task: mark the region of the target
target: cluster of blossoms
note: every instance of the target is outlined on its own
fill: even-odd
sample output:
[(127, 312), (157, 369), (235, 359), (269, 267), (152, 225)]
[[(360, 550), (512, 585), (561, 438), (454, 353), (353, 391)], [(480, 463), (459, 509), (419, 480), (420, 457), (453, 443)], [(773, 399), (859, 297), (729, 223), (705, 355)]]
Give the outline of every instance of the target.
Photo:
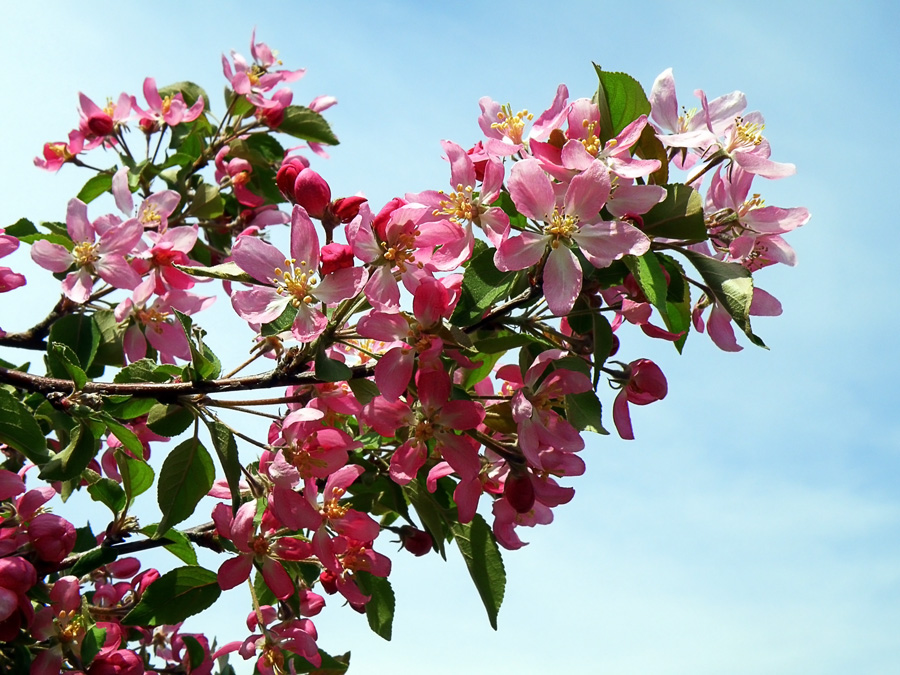
[[(620, 437), (634, 439), (629, 407), (662, 400), (669, 386), (659, 366), (647, 359), (611, 360), (627, 348), (628, 323), (680, 350), (692, 326), (726, 350), (736, 350), (735, 324), (755, 343), (749, 316), (781, 313), (777, 299), (753, 285), (752, 275), (771, 264), (796, 262), (782, 235), (808, 221), (808, 211), (765, 206), (751, 181), (788, 176), (794, 166), (773, 162), (759, 113), (745, 113), (745, 96), (735, 91), (679, 116), (671, 70), (658, 77), (648, 98), (628, 75), (601, 73), (598, 97), (572, 99), (563, 84), (539, 117), (483, 97), (477, 122), (485, 137), (469, 148), (444, 140), (450, 188), (406, 193), (374, 208), (363, 194), (334, 198), (328, 182), (296, 148), (282, 149), (274, 132), (304, 140), (315, 155), (337, 141), (321, 114), (335, 99), (319, 96), (304, 108), (283, 85), (297, 80), (253, 34), (250, 63), (237, 53), (223, 59), (227, 112), (214, 126), (204, 90), (190, 83), (159, 89), (152, 77), (144, 81), (145, 110), (127, 93), (102, 109), (82, 94), (80, 124), (65, 143), (48, 144), (35, 164), (53, 171), (96, 148), (117, 154), (121, 167), (98, 174), (68, 206), (65, 227), (17, 223), (0, 234), (0, 257), (27, 241), (34, 262), (60, 277), (63, 298), (44, 327), (0, 338), (0, 345), (46, 350), (49, 379), (0, 368), (0, 407), (11, 424), (0, 429), (7, 459), (0, 471), (0, 639), (27, 647), (0, 657), (41, 672), (140, 673), (149, 668), (204, 674), (234, 651), (267, 675), (311, 667), (347, 668), (319, 650), (314, 622), (330, 594), (367, 616), (374, 631), (388, 638), (394, 607), (384, 533), (396, 533), (402, 548), (418, 556), (479, 537), (482, 557), (524, 547), (521, 528), (552, 523), (555, 509), (575, 497), (567, 480), (585, 473), (583, 431), (603, 431), (597, 387), (605, 379), (616, 391), (611, 418)], [(195, 321), (216, 297), (195, 293), (194, 285), (217, 281), (254, 336), (253, 358), (225, 375)], [(249, 580), (253, 589), (248, 638), (211, 650), (208, 637), (180, 632), (180, 622)], [(41, 509), (52, 497), (83, 490), (114, 513), (109, 527), (98, 538)], [(147, 464), (151, 448), (192, 430), (158, 468), (159, 524), (142, 527), (134, 513), (135, 499), (152, 485), (158, 472)], [(160, 574), (124, 554), (164, 544), (189, 565)], [(597, 103), (610, 81), (631, 98), (632, 119), (615, 120)], [(219, 415), (263, 414), (272, 423), (264, 440), (242, 433)], [(489, 562), (465, 555), (493, 623), (499, 608), (481, 570)], [(147, 160), (137, 162), (123, 131), (134, 122), (147, 138)], [(217, 500), (206, 525), (178, 530), (207, 495)], [(228, 554), (215, 572), (196, 565), (195, 545)], [(119, 212), (88, 218), (89, 200), (109, 192)], [(276, 397), (225, 401), (217, 393), (281, 388)], [(277, 358), (274, 370), (234, 377), (262, 354)], [(25, 284), (22, 276), (0, 266), (0, 293)], [(26, 491), (23, 479), (32, 464), (50, 487)], [(224, 477), (199, 437), (204, 422)], [(95, 380), (108, 367), (120, 368), (112, 383)], [(260, 448), (259, 461), (247, 462), (245, 443)], [(702, 283), (686, 276), (683, 260), (697, 268)], [(170, 145), (158, 158), (167, 131)]]

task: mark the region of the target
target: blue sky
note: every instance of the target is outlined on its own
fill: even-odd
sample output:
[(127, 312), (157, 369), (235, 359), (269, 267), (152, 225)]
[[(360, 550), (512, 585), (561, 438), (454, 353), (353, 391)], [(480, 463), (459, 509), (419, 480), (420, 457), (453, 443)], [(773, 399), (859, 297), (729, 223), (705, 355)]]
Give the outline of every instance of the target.
[[(375, 204), (407, 191), (444, 188), (449, 178), (438, 141), (447, 138), (466, 146), (479, 138), (477, 100), (483, 95), (540, 113), (563, 81), (574, 96), (590, 96), (596, 86), (591, 62), (630, 73), (649, 88), (658, 72), (672, 66), (683, 104), (700, 87), (713, 97), (740, 88), (765, 116), (774, 159), (798, 165), (793, 179), (759, 182), (768, 204), (809, 207), (814, 218), (789, 239), (799, 253), (798, 267), (763, 271), (757, 282), (781, 299), (785, 315), (754, 324), (771, 349), (720, 353), (705, 336), (691, 335), (684, 355), (626, 332), (624, 358), (653, 357), (670, 379), (668, 399), (633, 411), (636, 442), (591, 437), (583, 454), (589, 473), (573, 482), (577, 498), (557, 511), (554, 525), (523, 533), (530, 546), (507, 554), (508, 593), (494, 634), (455, 550), (449, 562), (397, 553), (392, 581), (399, 600), (392, 643), (369, 633), (363, 617), (332, 604), (316, 621), (323, 649), (353, 652), (354, 672), (475, 672), (722, 673), (896, 673), (900, 659), (900, 435), (893, 382), (897, 381), (894, 151), (890, 134), (897, 105), (899, 11), (893, 3), (785, 3), (535, 3), (271, 2), (251, 11), (249, 3), (163, 3), (45, 2), (6, 8), (0, 43), (6, 66), (2, 71), (0, 227), (22, 218), (63, 220), (66, 203), (87, 177), (68, 166), (56, 176), (40, 172), (30, 163), (45, 141), (62, 139), (75, 122), (78, 90), (99, 101), (123, 91), (137, 94), (146, 75), (162, 84), (187, 78), (205, 86), (221, 111), (221, 53), (234, 49), (248, 56), (250, 31), (279, 51), (287, 67), (308, 67), (308, 75), (293, 87), (297, 104), (331, 93), (341, 102), (326, 114), (342, 142), (328, 161), (313, 160), (338, 195), (364, 190)], [(31, 282), (24, 290), (0, 296), (0, 325), (11, 331), (29, 326), (54, 300), (58, 289)], [(227, 640), (243, 638), (247, 601), (236, 597), (194, 624)], [(237, 363), (248, 343), (228, 339), (224, 312), (208, 325), (216, 352)], [(11, 266), (27, 270), (27, 254), (18, 252)]]

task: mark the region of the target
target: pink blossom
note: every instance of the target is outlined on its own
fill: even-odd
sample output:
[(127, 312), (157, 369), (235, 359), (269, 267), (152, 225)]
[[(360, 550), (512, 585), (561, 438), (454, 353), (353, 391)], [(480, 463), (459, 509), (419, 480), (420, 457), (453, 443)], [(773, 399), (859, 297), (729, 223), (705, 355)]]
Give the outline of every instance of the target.
[(83, 93), (79, 93), (80, 107), (79, 113), (80, 117), (79, 130), (87, 143), (85, 149), (89, 150), (103, 143), (115, 144), (113, 137), (120, 127), (125, 124), (131, 115), (133, 97), (122, 92), (117, 102), (113, 104), (112, 100), (108, 100), (106, 106), (101, 108)]
[(633, 440), (634, 436), (629, 413), (628, 404), (645, 405), (665, 398), (667, 391), (667, 381), (659, 367), (653, 362), (647, 359), (639, 359), (628, 364), (626, 371), (627, 380), (623, 382), (620, 391), (615, 400), (613, 408), (613, 419), (620, 437), (627, 440)]
[(248, 189), (247, 184), (251, 180), (252, 166), (247, 160), (240, 158), (234, 158), (226, 163), (225, 158), (230, 151), (230, 147), (226, 146), (216, 153), (215, 162), (216, 169), (215, 180), (222, 185), (224, 179), (228, 178), (228, 184), (232, 187), (235, 197), (241, 204), (252, 207), (261, 206), (266, 200), (262, 197), (255, 194)]
[(189, 109), (180, 92), (161, 98), (154, 78), (149, 77), (144, 80), (143, 91), (150, 110), (143, 110), (134, 103), (133, 107), (138, 114), (142, 116), (141, 126), (146, 129), (154, 126), (158, 127), (162, 123), (172, 126), (193, 121), (202, 114), (204, 107), (204, 101), (202, 97), (198, 97), (197, 101)]
[(100, 219), (94, 224), (88, 220), (86, 203), (74, 198), (68, 204), (66, 223), (68, 232), (75, 246), (70, 252), (66, 247), (43, 240), (36, 242), (31, 249), (31, 256), (38, 265), (56, 273), (66, 272), (74, 263), (76, 270), (67, 275), (62, 285), (64, 294), (73, 301), (79, 303), (87, 302), (92, 292), (94, 275), (98, 275), (109, 284), (118, 288), (134, 289), (140, 281), (140, 276), (126, 263), (125, 256), (131, 253), (141, 236), (142, 229), (138, 220), (132, 219), (105, 229), (100, 225)]
[(66, 163), (75, 161), (77, 155), (83, 151), (84, 147), (84, 136), (79, 130), (74, 130), (69, 133), (68, 142), (64, 142), (46, 143), (43, 148), (42, 156), (34, 158), (34, 164), (39, 168), (49, 171), (56, 172)]
[[(0, 293), (7, 292), (19, 287), (25, 285), (26, 281), (24, 275), (14, 272), (9, 268), (0, 266)], [(5, 234), (5, 230), (0, 229), (0, 258), (4, 257), (10, 254), (19, 247), (19, 239)]]
[(248, 64), (244, 57), (232, 50), (231, 54), (234, 65), (233, 69), (225, 55), (222, 56), (223, 71), (231, 86), (236, 93), (245, 95), (266, 92), (281, 84), (298, 80), (305, 74), (305, 69), (290, 71), (281, 70), (271, 71), (271, 67), (282, 64), (275, 57), (273, 51), (264, 43), (255, 43), (255, 28), (251, 36), (251, 54), (254, 59), (253, 63)]

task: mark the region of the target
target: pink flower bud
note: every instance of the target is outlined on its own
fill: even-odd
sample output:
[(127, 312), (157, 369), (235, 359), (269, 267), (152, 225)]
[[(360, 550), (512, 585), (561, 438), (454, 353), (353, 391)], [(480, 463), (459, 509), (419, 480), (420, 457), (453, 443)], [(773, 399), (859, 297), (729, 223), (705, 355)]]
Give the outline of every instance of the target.
[(331, 207), (332, 211), (339, 222), (346, 224), (353, 220), (358, 214), (360, 206), (368, 200), (364, 197), (358, 196), (351, 196), (353, 197), (340, 198), (334, 201)]
[(337, 592), (337, 579), (336, 575), (328, 570), (323, 570), (320, 574), (319, 579), (323, 589), (327, 594), (332, 595)]
[(44, 513), (35, 517), (28, 526), (28, 536), (34, 549), (42, 560), (49, 562), (59, 563), (73, 550), (76, 538), (76, 533), (73, 525), (61, 517), (48, 513)]
[(144, 671), (144, 665), (142, 660), (136, 653), (129, 650), (118, 650), (105, 654), (101, 654), (96, 657), (87, 671), (87, 675), (143, 675)]
[(312, 169), (304, 168), (297, 176), (293, 188), (295, 203), (303, 207), (312, 218), (322, 219), (331, 201), (331, 190), (324, 178)]
[(108, 115), (104, 113), (95, 113), (88, 117), (86, 124), (91, 133), (97, 136), (107, 136), (112, 134), (115, 126), (112, 118)]
[(348, 268), (353, 266), (353, 255), (352, 248), (347, 245), (334, 242), (322, 247), (320, 251), (320, 273), (324, 276), (339, 269)]
[(401, 527), (399, 533), (401, 544), (409, 552), (418, 557), (425, 555), (432, 550), (433, 542), (432, 537), (426, 532), (411, 526), (406, 525)]
[(314, 616), (320, 613), (325, 604), (324, 598), (320, 595), (307, 589), (300, 589), (299, 594), (299, 604), (301, 613), (305, 616)]
[(512, 508), (518, 513), (527, 513), (533, 508), (535, 500), (534, 488), (531, 481), (530, 474), (526, 471), (513, 471), (507, 476), (504, 487), (504, 496)]
[(383, 242), (387, 239), (386, 230), (387, 223), (393, 211), (408, 203), (405, 199), (397, 197), (388, 202), (379, 212), (372, 221), (372, 228)]
[(308, 167), (308, 162), (305, 158), (297, 156), (293, 156), (285, 159), (277, 173), (276, 178), (276, 183), (283, 196), (292, 203), (296, 203), (294, 196), (294, 184), (299, 173), (304, 169)]

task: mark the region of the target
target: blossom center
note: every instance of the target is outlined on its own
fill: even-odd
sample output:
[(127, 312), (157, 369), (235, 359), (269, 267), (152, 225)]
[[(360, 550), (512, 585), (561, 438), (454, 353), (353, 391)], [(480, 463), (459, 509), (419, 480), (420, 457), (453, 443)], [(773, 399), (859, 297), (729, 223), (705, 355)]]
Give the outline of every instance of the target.
[(682, 106), (682, 114), (678, 118), (678, 133), (682, 133), (688, 131), (688, 126), (694, 115), (698, 112), (697, 108), (686, 109), (686, 108)]
[(741, 116), (735, 118), (736, 127), (735, 130), (737, 144), (745, 147), (761, 145), (763, 139), (762, 133), (765, 128), (764, 124), (759, 124), (751, 122), (745, 122)]
[(270, 549), (268, 540), (264, 535), (259, 535), (254, 538), (250, 544), (250, 547), (256, 556), (264, 557), (268, 556)]
[(300, 307), (301, 303), (310, 304), (316, 300), (310, 293), (310, 289), (314, 288), (318, 281), (313, 270), (307, 270), (308, 262), (304, 260), (300, 261), (298, 266), (295, 258), (285, 259), (285, 269), (276, 268), (275, 272), (276, 278), (272, 279), (275, 284), (277, 294), (289, 296), (291, 304), (296, 307)]
[(56, 156), (65, 161), (68, 161), (74, 158), (73, 154), (69, 152), (67, 145), (64, 143), (53, 143), (48, 145), (48, 149)]
[(161, 109), (163, 114), (167, 114), (170, 110), (172, 104), (173, 98), (169, 95), (162, 99), (162, 105)]
[[(464, 221), (475, 222), (479, 214), (479, 207), (472, 201), (473, 191), (473, 187), (460, 184), (456, 186), (456, 191), (447, 195), (448, 199), (439, 202), (440, 209), (433, 210), (433, 216), (446, 215), (450, 216), (452, 221), (457, 222)], [(445, 194), (442, 190), (440, 194)]]
[(588, 153), (595, 157), (602, 148), (602, 144), (598, 135), (596, 132), (598, 123), (595, 121), (582, 120), (582, 125), (587, 131), (587, 136), (581, 140), (581, 142)]
[(88, 267), (101, 258), (97, 252), (98, 246), (90, 242), (81, 242), (76, 244), (72, 252), (72, 256), (79, 267)]
[(497, 114), (497, 122), (491, 124), (491, 128), (495, 129), (505, 136), (514, 144), (522, 144), (523, 134), (526, 121), (532, 120), (534, 116), (525, 109), (517, 113), (512, 113), (510, 104), (505, 104)]
[(417, 229), (411, 233), (403, 233), (398, 236), (394, 244), (389, 246), (385, 243), (381, 243), (385, 249), (384, 258), (392, 262), (397, 268), (400, 273), (405, 273), (407, 264), (417, 264), (414, 258), (415, 244), (416, 238), (421, 232)]
[(551, 244), (552, 248), (558, 248), (560, 239), (568, 239), (574, 232), (578, 230), (579, 217), (559, 212), (559, 207), (555, 207), (550, 220), (544, 227), (545, 233), (550, 235), (554, 238)]

